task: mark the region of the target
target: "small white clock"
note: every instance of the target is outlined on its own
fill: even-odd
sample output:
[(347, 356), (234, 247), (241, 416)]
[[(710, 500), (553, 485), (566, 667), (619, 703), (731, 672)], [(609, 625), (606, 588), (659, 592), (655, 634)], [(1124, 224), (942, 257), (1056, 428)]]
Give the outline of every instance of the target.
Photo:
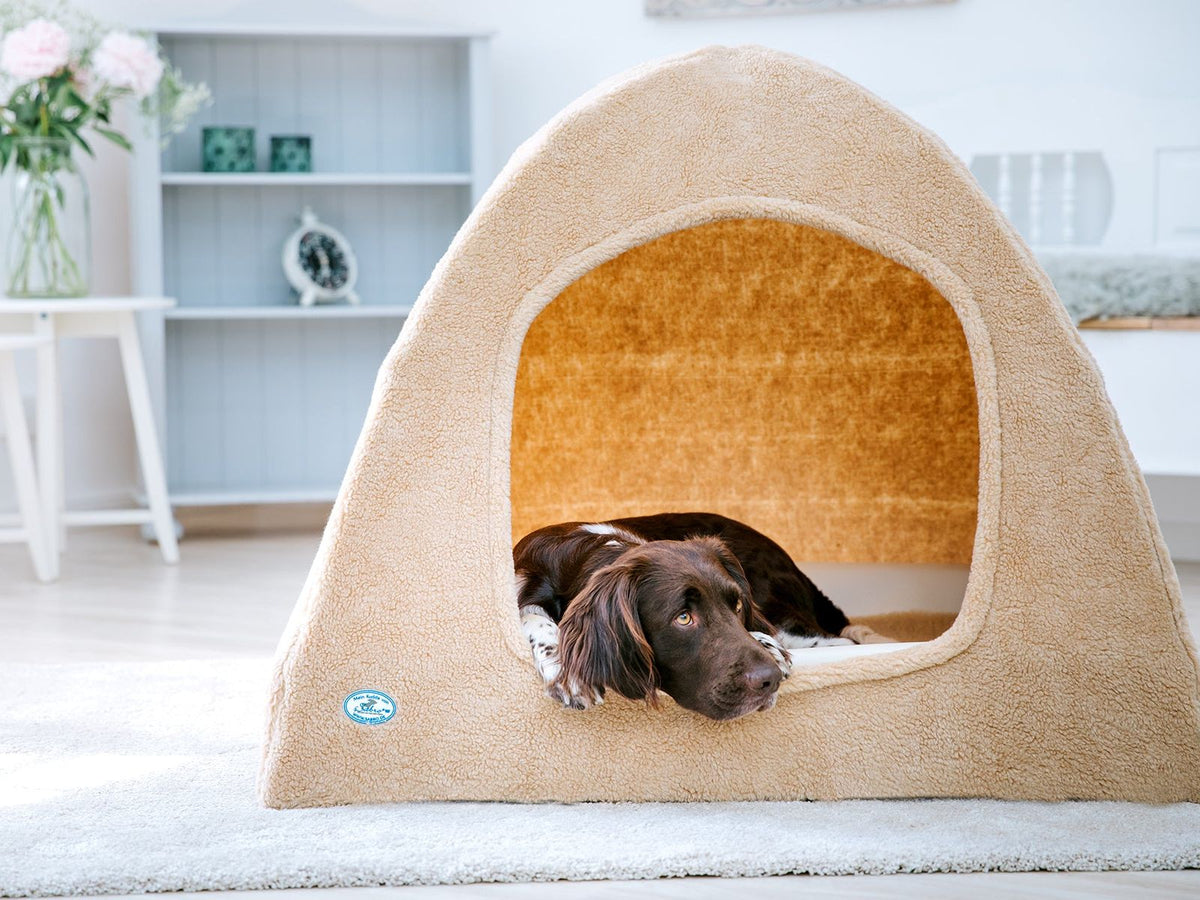
[(282, 252), (282, 262), (285, 274), (290, 284), (299, 294), (299, 305), (308, 307), (318, 302), (332, 302), (342, 300), (355, 305), (361, 302), (354, 290), (358, 272), (356, 259), (350, 244), (340, 232), (320, 222), (310, 208), (306, 207), (300, 217), (300, 227), (285, 241)]

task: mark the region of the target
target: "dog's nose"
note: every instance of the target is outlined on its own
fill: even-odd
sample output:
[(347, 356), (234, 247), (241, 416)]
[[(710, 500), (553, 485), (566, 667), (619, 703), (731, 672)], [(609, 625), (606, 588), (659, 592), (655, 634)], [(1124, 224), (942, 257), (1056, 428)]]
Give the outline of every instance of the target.
[(773, 662), (754, 664), (743, 676), (744, 683), (749, 690), (758, 693), (768, 694), (773, 693), (778, 689), (782, 675), (777, 665)]

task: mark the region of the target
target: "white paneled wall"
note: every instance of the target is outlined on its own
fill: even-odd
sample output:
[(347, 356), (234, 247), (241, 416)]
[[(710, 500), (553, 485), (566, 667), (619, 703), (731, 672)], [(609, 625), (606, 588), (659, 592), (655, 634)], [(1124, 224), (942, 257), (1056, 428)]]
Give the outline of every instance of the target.
[(200, 171), (200, 130), (207, 125), (240, 125), (256, 127), (258, 170), (267, 171), (270, 134), (313, 134), (313, 171), (356, 172), (429, 172), (470, 170), (466, 41), (227, 37), (167, 35), (161, 40), (171, 59), (190, 78), (208, 83), (215, 103), (197, 115), (186, 131), (169, 146), (163, 161), (164, 171)]
[(358, 293), (365, 305), (411, 304), (470, 209), (467, 186), (378, 186), (201, 185), (165, 186), (163, 190), (163, 249), (165, 290), (184, 306), (219, 306), (296, 305), (296, 296), (282, 275), (280, 247), (298, 225), (297, 214), (307, 205), (324, 221), (343, 232), (351, 244), (359, 261)]
[(168, 476), (174, 491), (187, 502), (189, 493), (200, 499), (216, 494), (260, 499), (331, 498), (363, 422), (378, 367), (398, 333), (402, 319), (287, 319), (279, 320), (198, 320), (175, 324), (167, 330), (168, 418)]

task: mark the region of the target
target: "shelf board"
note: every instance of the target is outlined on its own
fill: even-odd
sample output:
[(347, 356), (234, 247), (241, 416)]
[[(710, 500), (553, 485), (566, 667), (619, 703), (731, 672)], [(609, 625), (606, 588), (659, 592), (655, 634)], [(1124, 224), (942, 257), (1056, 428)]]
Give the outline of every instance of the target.
[(405, 318), (411, 313), (412, 306), (375, 304), (367, 305), (330, 304), (304, 307), (298, 305), (244, 306), (178, 306), (165, 312), (165, 318), (172, 320), (284, 319)]
[(184, 490), (170, 492), (169, 499), (172, 506), (181, 507), (226, 506), (283, 503), (331, 503), (336, 499), (338, 488), (336, 484), (324, 488), (318, 487), (279, 488), (259, 487), (250, 487), (238, 489)]
[(1200, 331), (1200, 316), (1160, 317), (1131, 317), (1090, 318), (1079, 323), (1078, 328), (1085, 330), (1143, 330), (1166, 331)]
[(466, 172), (406, 173), (360, 173), (338, 172), (290, 173), (254, 172), (240, 173), (162, 172), (161, 182), (164, 187), (213, 187), (230, 186), (253, 187), (280, 186), (341, 186), (345, 187), (418, 186), (469, 186), (472, 182), (471, 174)]
[(64, 298), (11, 298), (0, 295), (0, 314), (16, 313), (27, 314), (97, 312), (158, 310), (172, 307), (177, 303), (173, 298), (157, 296), (95, 296)]

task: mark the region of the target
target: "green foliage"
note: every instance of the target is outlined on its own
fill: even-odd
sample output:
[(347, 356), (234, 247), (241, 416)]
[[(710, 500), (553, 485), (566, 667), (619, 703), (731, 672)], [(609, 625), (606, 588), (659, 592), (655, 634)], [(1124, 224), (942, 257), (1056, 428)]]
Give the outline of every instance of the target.
[(193, 115), (202, 108), (211, 103), (211, 93), (205, 83), (190, 83), (184, 77), (181, 71), (164, 58), (164, 70), (156, 93), (142, 101), (139, 109), (145, 117), (158, 119), (162, 146), (166, 146), (174, 135), (182, 132)]
[[(81, 132), (90, 126), (98, 134), (128, 149), (131, 145), (126, 138), (107, 126), (110, 120), (113, 96), (99, 95), (90, 102), (81, 95), (71, 73), (65, 70), (52, 76), (18, 86), (5, 105), (7, 114), (3, 120), (4, 131), (0, 136), (0, 169), (5, 168), (14, 158), (17, 139), (24, 137), (62, 138), (93, 156), (93, 150)], [(17, 165), (25, 169), (27, 160), (16, 159)]]

